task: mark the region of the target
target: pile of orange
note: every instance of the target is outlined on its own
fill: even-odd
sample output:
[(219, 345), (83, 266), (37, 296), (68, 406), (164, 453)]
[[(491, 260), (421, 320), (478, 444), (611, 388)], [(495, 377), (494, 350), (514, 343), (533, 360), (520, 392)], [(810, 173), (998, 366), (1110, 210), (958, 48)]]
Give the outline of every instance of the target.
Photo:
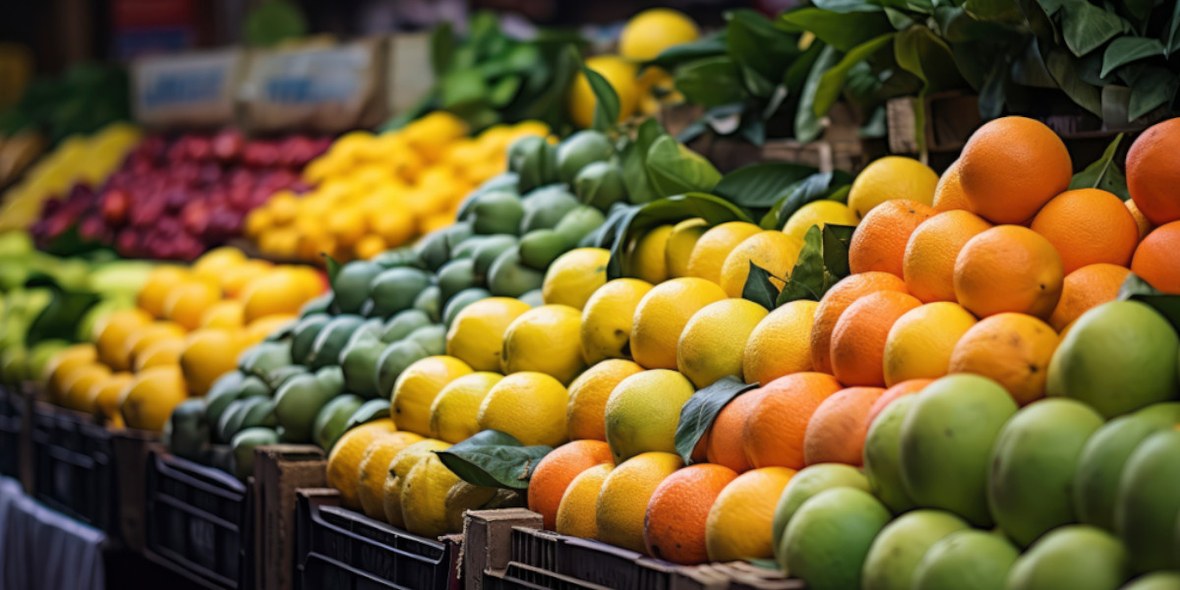
[(326, 286), (322, 273), (309, 267), (277, 265), (247, 258), (237, 249), (221, 248), (206, 253), (190, 267), (157, 266), (137, 295), (136, 307), (113, 311), (97, 322), (90, 341), (67, 348), (50, 361), (45, 378), (50, 400), (67, 408), (98, 416), (112, 428), (125, 427), (156, 431), (162, 430), (175, 406), (191, 396), (202, 396), (221, 375), (235, 368), (239, 354), (295, 318), (304, 303), (323, 292)]

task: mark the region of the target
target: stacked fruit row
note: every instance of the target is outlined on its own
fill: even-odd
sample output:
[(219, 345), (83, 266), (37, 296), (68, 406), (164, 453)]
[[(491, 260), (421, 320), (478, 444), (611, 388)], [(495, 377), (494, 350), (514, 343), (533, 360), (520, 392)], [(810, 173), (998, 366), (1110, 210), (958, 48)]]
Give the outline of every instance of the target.
[(292, 320), (304, 302), (324, 291), (324, 281), (318, 272), (304, 267), (276, 266), (266, 262), (246, 259), (239, 251), (225, 248), (206, 253), (190, 268), (163, 265), (152, 270), (135, 296), (135, 306), (111, 311), (97, 319), (85, 342), (64, 349), (49, 360), (43, 374), (49, 400), (62, 406), (97, 416), (112, 428), (127, 427), (155, 431), (163, 430), (173, 409), (190, 396), (202, 396), (217, 378), (235, 366), (238, 355)]
[(420, 235), (451, 225), (462, 199), (476, 187), (505, 170), (507, 147), (522, 136), (543, 136), (549, 131), (542, 123), (530, 122), (490, 128), (472, 139), (463, 121), (445, 112), (436, 111), (398, 130), (375, 134), (365, 131), (353, 131), (337, 139), (325, 153), (307, 166), (302, 178), (314, 188), (302, 196), (292, 191), (280, 191), (247, 219), (246, 233), (266, 255), (319, 263), (325, 253), (339, 260), (370, 259), (385, 250), (404, 245)]

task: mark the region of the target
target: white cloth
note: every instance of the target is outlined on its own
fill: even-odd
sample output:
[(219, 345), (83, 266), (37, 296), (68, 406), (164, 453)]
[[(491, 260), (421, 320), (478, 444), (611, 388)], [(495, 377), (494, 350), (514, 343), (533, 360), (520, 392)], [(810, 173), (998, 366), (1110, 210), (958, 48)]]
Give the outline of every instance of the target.
[(103, 590), (105, 586), (105, 573), (102, 552), (107, 537), (101, 531), (46, 508), (25, 494), (17, 481), (7, 478), (0, 478), (0, 590)]

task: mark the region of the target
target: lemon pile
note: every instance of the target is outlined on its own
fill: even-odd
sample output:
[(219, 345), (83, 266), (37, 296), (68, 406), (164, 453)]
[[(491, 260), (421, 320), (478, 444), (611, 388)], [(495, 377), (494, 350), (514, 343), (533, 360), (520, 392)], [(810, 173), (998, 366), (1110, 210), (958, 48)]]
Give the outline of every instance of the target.
[(126, 123), (112, 123), (90, 137), (72, 136), (64, 140), (53, 152), (33, 166), (25, 176), (23, 181), (13, 187), (5, 194), (0, 212), (0, 231), (25, 228), (31, 225), (40, 213), (43, 203), (51, 198), (64, 196), (75, 183), (85, 183), (97, 189), (120, 164), (128, 152), (140, 141), (141, 133), (136, 126)]
[(307, 165), (302, 178), (315, 187), (303, 196), (287, 190), (276, 193), (266, 204), (248, 215), (245, 232), (264, 254), (282, 259), (297, 259), (319, 262), (323, 253), (339, 260), (368, 259), (390, 248), (408, 243), (417, 236), (452, 224), (462, 199), (475, 187), (505, 170), (508, 146), (518, 138), (531, 135), (544, 136), (550, 132), (543, 123), (529, 122), (491, 127), (475, 137), (468, 137), (469, 130), (463, 121), (447, 113), (435, 111), (399, 130), (376, 134), (366, 131), (354, 131), (340, 137), (324, 155)]
[(99, 310), (104, 315), (95, 322), (89, 342), (73, 345), (56, 354), (47, 364), (43, 376), (50, 401), (65, 407), (101, 417), (111, 428), (127, 427), (155, 431), (162, 431), (174, 407), (190, 396), (204, 396), (216, 379), (236, 365), (239, 352), (261, 341), (291, 319), (304, 303), (321, 292), (325, 285), (319, 273), (307, 267), (283, 266), (246, 258), (238, 249), (222, 248), (208, 252), (190, 267), (165, 266), (155, 267), (138, 293), (134, 306)]

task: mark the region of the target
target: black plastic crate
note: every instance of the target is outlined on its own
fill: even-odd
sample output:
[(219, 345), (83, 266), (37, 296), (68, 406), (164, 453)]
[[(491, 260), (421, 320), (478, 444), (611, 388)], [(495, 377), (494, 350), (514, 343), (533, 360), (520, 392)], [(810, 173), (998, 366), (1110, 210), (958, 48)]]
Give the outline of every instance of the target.
[(253, 587), (252, 495), (247, 486), (228, 473), (167, 454), (152, 452), (149, 457), (146, 477), (145, 554), (155, 561), (206, 587), (236, 590)]
[(296, 518), (296, 587), (305, 590), (380, 590), (458, 589), (457, 573), (458, 545), (453, 543), (417, 536), (344, 508), (320, 502), (300, 493)]
[(118, 507), (110, 432), (89, 417), (82, 414), (39, 403), (34, 408), (32, 436), (34, 470), (33, 481), (34, 496), (44, 504), (67, 515), (85, 522), (117, 538)]
[(547, 569), (535, 567), (516, 562), (510, 562), (504, 575), (484, 575), (482, 588), (486, 590), (609, 590), (609, 587), (594, 584), (556, 573)]
[(512, 561), (532, 567), (555, 572), (559, 571), (558, 556), (558, 546), (564, 537), (555, 532), (520, 526), (512, 528), (511, 539), (511, 551)]
[(16, 478), (20, 478), (21, 458), (21, 443), (24, 415), (23, 400), (18, 392), (6, 385), (0, 385), (0, 475)]

